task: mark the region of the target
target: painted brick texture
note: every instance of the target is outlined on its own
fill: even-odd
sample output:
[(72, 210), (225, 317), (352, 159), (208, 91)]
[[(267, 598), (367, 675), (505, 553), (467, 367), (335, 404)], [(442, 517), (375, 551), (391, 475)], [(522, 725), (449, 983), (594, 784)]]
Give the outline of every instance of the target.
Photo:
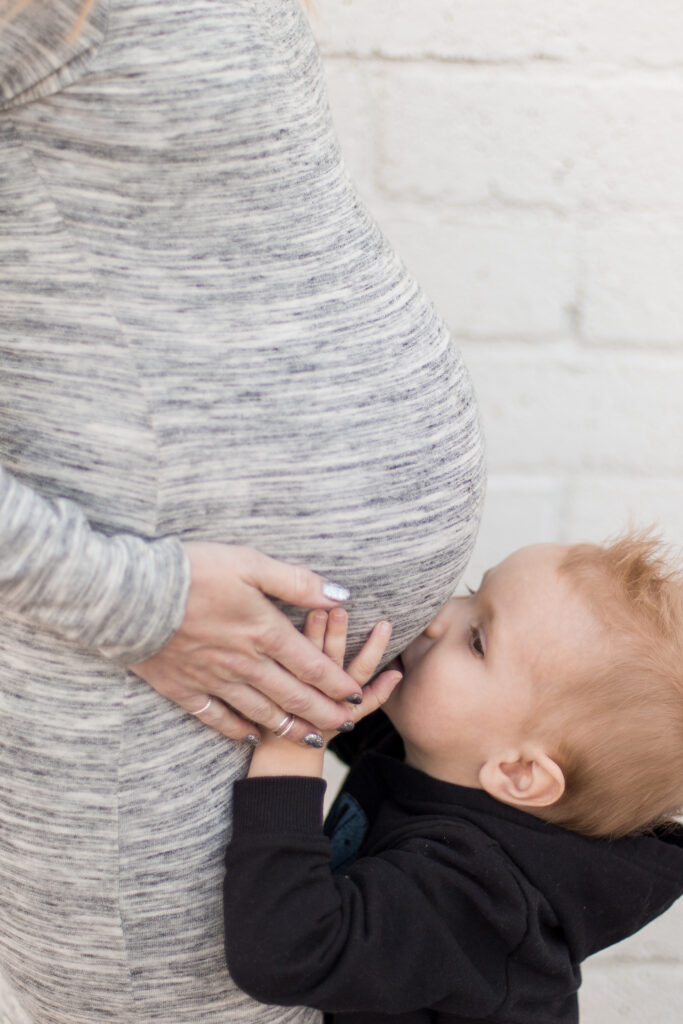
[[(490, 483), (482, 531), (467, 579), (475, 585), (483, 569), (519, 545), (538, 540), (600, 540), (632, 522), (658, 524), (665, 538), (679, 546), (683, 533), (683, 4), (674, 0), (468, 0), (316, 0), (312, 21), (325, 58), (330, 100), (349, 169), (370, 208), (448, 322), (465, 353), (477, 388), (489, 447)], [(683, 1018), (683, 907), (677, 907), (633, 939), (601, 954), (586, 965), (581, 1000), (583, 1024), (679, 1024)]]

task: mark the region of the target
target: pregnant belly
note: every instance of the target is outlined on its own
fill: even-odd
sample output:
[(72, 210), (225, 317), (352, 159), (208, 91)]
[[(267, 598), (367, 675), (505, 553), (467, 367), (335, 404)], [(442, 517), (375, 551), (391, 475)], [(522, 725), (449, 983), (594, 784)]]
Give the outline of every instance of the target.
[(484, 483), (483, 450), (475, 401), (467, 372), (445, 328), (420, 298), (420, 317), (410, 317), (410, 330), (393, 330), (390, 316), (370, 340), (360, 332), (333, 338), (322, 332), (291, 334), (264, 351), (250, 342), (231, 344), (229, 361), (198, 357), (172, 388), (167, 377), (157, 420), (163, 445), (160, 529), (183, 536), (252, 545), (275, 557), (308, 566), (345, 584), (351, 591), (351, 650), (356, 648), (372, 623), (385, 616), (395, 625), (391, 651), (398, 650), (421, 630), (452, 592), (468, 560), (477, 531)]
[[(94, 278), (82, 260), (68, 259), (75, 271), (43, 296), (31, 315), (33, 328), (8, 361), (9, 387), (0, 389), (0, 411), (6, 414), (0, 456), (6, 467), (50, 496), (74, 498), (97, 528), (248, 544), (282, 560), (304, 564), (347, 585), (351, 591), (351, 650), (380, 616), (391, 620), (395, 631), (390, 654), (413, 638), (452, 592), (469, 558), (477, 530), (484, 483), (482, 440), (469, 377), (446, 329), (367, 217), (342, 189), (335, 224), (342, 223), (312, 250), (292, 241), (291, 211), (273, 237), (289, 238), (287, 249), (262, 251), (253, 239), (241, 252), (174, 260), (164, 247), (164, 265), (137, 244), (100, 259), (102, 274)], [(65, 260), (72, 251), (65, 235)]]

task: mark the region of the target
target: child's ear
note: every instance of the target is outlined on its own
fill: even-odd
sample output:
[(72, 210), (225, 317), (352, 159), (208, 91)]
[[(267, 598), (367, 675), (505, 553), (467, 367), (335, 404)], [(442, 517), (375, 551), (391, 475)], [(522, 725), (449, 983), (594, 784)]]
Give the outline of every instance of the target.
[(565, 785), (564, 775), (559, 765), (542, 750), (537, 750), (510, 760), (501, 760), (493, 757), (483, 765), (479, 774), (480, 785), (493, 797), (505, 803), (521, 807), (545, 807), (556, 803), (564, 793)]

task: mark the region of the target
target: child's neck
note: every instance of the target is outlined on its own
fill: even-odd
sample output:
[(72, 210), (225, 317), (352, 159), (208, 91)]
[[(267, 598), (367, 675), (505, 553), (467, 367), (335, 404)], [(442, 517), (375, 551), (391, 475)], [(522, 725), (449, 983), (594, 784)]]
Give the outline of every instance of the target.
[(478, 770), (474, 766), (459, 762), (453, 758), (441, 758), (427, 751), (419, 750), (404, 740), (405, 755), (404, 759), (407, 764), (438, 780), (465, 787), (482, 789), (478, 777)]

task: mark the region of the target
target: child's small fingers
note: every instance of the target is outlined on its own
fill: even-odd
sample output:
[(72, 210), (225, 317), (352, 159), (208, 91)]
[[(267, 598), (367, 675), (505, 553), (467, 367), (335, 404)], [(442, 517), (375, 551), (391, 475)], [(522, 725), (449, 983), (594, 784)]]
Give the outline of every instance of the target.
[(348, 667), (347, 673), (362, 686), (373, 676), (386, 650), (392, 631), (390, 622), (379, 622), (374, 627), (368, 639), (361, 650)]
[(358, 721), (375, 711), (385, 703), (402, 678), (402, 674), (394, 670), (390, 670), (382, 673), (363, 689), (363, 703), (354, 710), (354, 722)]
[(346, 646), (348, 622), (347, 612), (342, 608), (335, 608), (328, 611), (327, 624), (323, 649), (325, 654), (342, 667)]
[(316, 609), (311, 611), (307, 614), (302, 632), (304, 636), (314, 644), (318, 649), (323, 650), (326, 630), (328, 613), (322, 609)]

